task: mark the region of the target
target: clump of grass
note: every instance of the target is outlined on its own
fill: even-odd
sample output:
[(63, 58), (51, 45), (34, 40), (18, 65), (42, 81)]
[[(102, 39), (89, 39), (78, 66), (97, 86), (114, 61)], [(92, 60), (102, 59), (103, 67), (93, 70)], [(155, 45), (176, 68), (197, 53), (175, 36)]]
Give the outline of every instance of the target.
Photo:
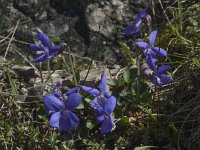
[[(173, 90), (168, 100), (171, 104), (170, 108), (171, 114), (171, 122), (174, 123), (175, 127), (178, 132), (177, 137), (177, 148), (195, 149), (199, 149), (199, 143), (198, 139), (199, 135), (199, 118), (198, 120), (199, 104), (198, 100), (199, 98), (199, 90), (200, 86), (199, 73), (199, 64), (200, 56), (199, 58), (200, 48), (199, 42), (200, 40), (200, 25), (198, 21), (200, 19), (199, 15), (200, 9), (199, 10), (200, 3), (197, 1), (193, 1), (193, 3), (190, 3), (178, 0), (174, 5), (170, 5), (164, 10), (167, 22), (162, 30), (162, 35), (160, 39), (160, 44), (165, 44), (168, 48), (170, 58), (168, 61), (172, 63), (174, 68), (173, 75), (176, 80), (176, 86)], [(170, 43), (167, 46), (166, 43)]]

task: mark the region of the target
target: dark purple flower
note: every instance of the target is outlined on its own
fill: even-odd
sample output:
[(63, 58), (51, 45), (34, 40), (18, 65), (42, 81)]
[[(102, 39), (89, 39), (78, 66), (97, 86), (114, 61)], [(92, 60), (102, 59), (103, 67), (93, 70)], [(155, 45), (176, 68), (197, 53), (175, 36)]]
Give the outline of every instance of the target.
[[(92, 103), (92, 107), (97, 111), (99, 115), (104, 113), (109, 114), (111, 114), (115, 107), (116, 103), (116, 98), (113, 96), (107, 93), (107, 90), (106, 75), (107, 74), (103, 73), (102, 74), (100, 82), (99, 87), (100, 90), (97, 89), (84, 86), (81, 86), (81, 87), (85, 92), (90, 94), (94, 96), (95, 97)], [(103, 110), (101, 111), (98, 110)]]
[(76, 114), (75, 114), (71, 111), (74, 111), (78, 106), (81, 102), (81, 95), (78, 93), (74, 93), (70, 95), (68, 95), (68, 96), (65, 103), (56, 97), (54, 96), (45, 96), (43, 99), (44, 104), (47, 110), (51, 116), (49, 122), (51, 127), (60, 129), (60, 130), (68, 132), (70, 131), (72, 127), (77, 126), (79, 123), (79, 119)]
[(96, 114), (100, 116), (97, 120), (97, 122), (102, 122), (101, 128), (101, 132), (104, 133), (110, 132), (112, 128), (113, 128), (115, 124), (114, 125), (113, 119), (111, 115), (116, 105), (116, 98), (108, 93), (106, 92), (108, 91), (107, 86), (106, 80), (106, 75), (103, 71), (101, 78), (99, 86), (99, 89), (89, 87), (81, 85), (78, 85), (73, 88), (72, 88), (65, 94), (68, 95), (69, 95), (76, 92), (80, 88), (85, 92), (95, 97), (93, 101), (92, 102), (92, 108), (94, 108)]
[[(145, 8), (145, 9), (139, 12), (136, 16), (136, 21), (134, 23), (127, 27), (122, 30), (122, 35), (126, 36), (130, 36), (140, 31), (142, 23), (142, 19), (146, 16), (147, 16), (148, 12), (148, 8)], [(149, 18), (150, 16), (148, 16), (148, 20), (150, 20), (150, 18)]]
[(97, 120), (98, 123), (102, 123), (101, 128), (101, 132), (104, 133), (110, 132), (115, 125), (115, 124), (111, 115), (102, 115), (98, 117)]
[(97, 122), (102, 122), (101, 128), (101, 132), (104, 133), (110, 132), (113, 127), (114, 127), (114, 123), (111, 115), (114, 109), (115, 109), (116, 103), (116, 98), (113, 96), (107, 93), (108, 89), (107, 90), (106, 75), (107, 74), (103, 73), (102, 74), (99, 86), (99, 90), (94, 88), (83, 86), (79, 86), (81, 87), (83, 91), (92, 95), (95, 97), (93, 101), (92, 102), (92, 106), (94, 109), (96, 114), (99, 115), (101, 119)]
[(156, 67), (155, 62), (159, 61), (157, 59), (152, 57), (152, 55), (148, 53), (146, 56), (146, 62), (151, 70), (154, 71), (156, 71)]
[(35, 44), (31, 44), (29, 48), (31, 50), (29, 51), (36, 52), (41, 52), (34, 58), (34, 62), (43, 62), (47, 60), (52, 58), (59, 53), (60, 53), (60, 49), (63, 47), (59, 46), (55, 46), (50, 44), (50, 40), (49, 39), (44, 33), (40, 32), (36, 33), (38, 34), (39, 39), (41, 42), (41, 44), (39, 45)]
[(149, 40), (149, 44), (145, 42), (141, 41), (142, 42), (136, 42), (136, 45), (144, 51), (142, 52), (146, 55), (145, 56), (148, 54), (151, 54), (152, 56), (159, 55), (165, 57), (167, 56), (167, 52), (163, 49), (159, 47), (154, 47), (154, 43), (156, 38), (157, 32), (157, 30), (155, 30), (151, 32), (148, 38)]
[(174, 81), (171, 76), (166, 75), (165, 73), (170, 69), (171, 69), (171, 66), (169, 65), (163, 65), (157, 68), (154, 69), (156, 70), (152, 70), (148, 65), (144, 65), (146, 66), (143, 66), (143, 71), (145, 75), (152, 83), (158, 87), (162, 87), (162, 85), (168, 84)]

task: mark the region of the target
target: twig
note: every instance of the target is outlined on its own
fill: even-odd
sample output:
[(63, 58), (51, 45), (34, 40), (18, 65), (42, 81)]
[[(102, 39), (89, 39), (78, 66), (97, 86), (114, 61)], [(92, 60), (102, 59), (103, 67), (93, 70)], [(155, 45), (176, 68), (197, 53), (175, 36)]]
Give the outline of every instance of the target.
[[(6, 36), (0, 36), (0, 38), (2, 38), (2, 40), (0, 42), (0, 43), (3, 42), (3, 41), (8, 39), (9, 41), (11, 38), (8, 37), (13, 33), (11, 32), (8, 36), (4, 37)], [(22, 44), (30, 45), (31, 43), (26, 42), (14, 39), (11, 39), (14, 41)]]
[[(84, 84), (88, 76), (92, 66), (92, 64), (96, 55), (93, 55), (93, 56), (88, 66), (88, 70), (82, 84)], [(96, 41), (96, 45), (99, 38), (99, 33), (97, 37), (96, 35), (96, 40), (95, 43)], [(97, 46), (95, 46), (95, 53), (97, 50)], [(99, 26), (99, 29), (98, 34), (101, 28), (101, 26)]]
[(0, 42), (1, 43), (6, 40), (11, 38), (8, 37), (13, 33), (11, 31), (6, 37), (0, 36), (0, 38), (3, 37), (2, 41), (1, 39)]
[(4, 61), (5, 60), (9, 49), (11, 43), (14, 37), (14, 35), (18, 26), (20, 20), (19, 19), (15, 27), (10, 40), (7, 47), (4, 57)]
[(71, 54), (70, 46), (66, 45), (67, 47), (67, 48), (69, 55), (69, 59), (72, 72), (74, 80), (75, 85), (77, 85), (77, 81), (74, 68), (72, 58), (70, 54)]
[(20, 52), (15, 48), (13, 46), (13, 50), (20, 56), (32, 67), (37, 71), (39, 70), (25, 57), (21, 52)]
[[(49, 59), (47, 62), (47, 67), (49, 76), (48, 79), (50, 79), (52, 85), (53, 85), (53, 81), (51, 77), (52, 73), (51, 75), (50, 61)], [(48, 80), (47, 79), (47, 81), (48, 81)]]

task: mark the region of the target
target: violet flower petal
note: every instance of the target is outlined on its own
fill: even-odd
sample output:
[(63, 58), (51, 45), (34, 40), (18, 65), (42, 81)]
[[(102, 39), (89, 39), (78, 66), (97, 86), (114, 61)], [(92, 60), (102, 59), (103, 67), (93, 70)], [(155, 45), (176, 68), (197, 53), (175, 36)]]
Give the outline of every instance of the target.
[(153, 59), (151, 54), (147, 54), (146, 59), (146, 61), (149, 67), (152, 71), (156, 71), (155, 60), (156, 59)]
[(54, 96), (45, 96), (44, 98), (43, 96), (43, 101), (46, 108), (50, 115), (51, 114), (55, 112), (61, 111), (64, 107), (64, 106), (63, 102), (59, 100), (59, 99)]
[(85, 86), (81, 86), (82, 90), (85, 92), (94, 96), (98, 96), (100, 93), (100, 91), (94, 88), (89, 87)]
[(107, 91), (107, 81), (105, 72), (103, 72), (101, 76), (101, 78), (99, 86), (100, 89), (102, 94), (105, 94)]
[(59, 128), (63, 131), (69, 132), (71, 130), (73, 122), (72, 124), (71, 116), (70, 118), (68, 111), (67, 113), (67, 111), (63, 111), (60, 118), (59, 123)]
[(73, 126), (77, 126), (80, 122), (80, 121), (77, 115), (69, 111), (68, 114), (70, 118), (71, 122), (72, 127)]
[(57, 54), (59, 49), (60, 49), (61, 46), (48, 46), (49, 50), (49, 51), (50, 54), (48, 55)]
[(157, 47), (153, 47), (152, 50), (158, 55), (162, 55), (160, 56), (166, 57), (167, 55), (167, 51), (164, 50), (164, 49)]
[(104, 133), (110, 132), (114, 126), (114, 124), (113, 120), (111, 116), (107, 117), (109, 116), (106, 116), (101, 126), (101, 132)]
[(76, 92), (77, 92), (77, 91), (80, 87), (81, 86), (76, 86), (72, 88), (67, 91), (66, 94), (67, 96)]
[(160, 74), (167, 73), (165, 72), (171, 69), (171, 66), (169, 65), (163, 65), (159, 67), (158, 68), (158, 74)]
[(102, 115), (104, 112), (103, 107), (101, 107), (98, 103), (98, 98), (97, 97), (92, 101), (92, 105), (91, 103), (92, 108), (94, 108), (96, 114), (98, 115)]
[(160, 80), (162, 84), (168, 84), (172, 82), (173, 82), (173, 81), (172, 77), (168, 76), (164, 74), (160, 74), (162, 75), (159, 75)]
[(81, 98), (81, 94), (79, 93), (72, 93), (74, 94), (70, 94), (67, 98), (65, 105), (68, 110), (72, 110), (76, 109), (81, 102), (82, 101)]
[(148, 13), (149, 8), (146, 8), (144, 9), (137, 14), (136, 15), (136, 22), (137, 22), (147, 15)]
[(103, 115), (99, 116), (96, 120), (97, 123), (100, 123), (104, 121), (105, 117), (106, 116)]
[(107, 114), (111, 114), (115, 108), (116, 104), (116, 98), (114, 96), (110, 96), (107, 100), (104, 106), (104, 110)]
[(44, 33), (40, 32), (37, 33), (40, 40), (43, 46), (48, 47), (50, 43), (49, 39)]
[(51, 127), (55, 128), (59, 128), (59, 120), (60, 122), (61, 113), (59, 112), (57, 112), (53, 114), (52, 115), (49, 122)]
[(146, 49), (148, 47), (148, 43), (144, 42), (136, 42), (136, 45), (141, 48)]
[(157, 30), (155, 30), (151, 32), (148, 38), (149, 38), (149, 42), (152, 47), (154, 46), (155, 38), (156, 40)]
[(41, 62), (46, 60), (47, 58), (47, 54), (45, 53), (40, 53), (42, 54), (38, 54), (34, 59), (34, 62)]
[(30, 44), (29, 49), (29, 50), (33, 52), (38, 51), (44, 51), (44, 49), (39, 45), (34, 44)]

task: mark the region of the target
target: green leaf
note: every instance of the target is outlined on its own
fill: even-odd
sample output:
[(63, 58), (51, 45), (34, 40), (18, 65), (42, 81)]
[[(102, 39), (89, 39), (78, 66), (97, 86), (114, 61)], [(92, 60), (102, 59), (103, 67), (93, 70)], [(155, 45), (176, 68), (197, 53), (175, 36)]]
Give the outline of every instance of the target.
[(58, 70), (62, 68), (63, 62), (62, 58), (58, 57), (57, 56), (57, 60), (56, 58), (57, 62), (55, 68), (55, 70)]
[(129, 118), (126, 116), (121, 117), (123, 118), (119, 118), (117, 122), (116, 123), (118, 127), (118, 125), (121, 126), (128, 125), (129, 123)]
[(7, 73), (8, 78), (10, 86), (11, 86), (12, 94), (17, 94), (18, 92), (18, 86), (17, 86), (12, 78), (12, 75), (9, 73)]
[(178, 130), (177, 129), (173, 123), (172, 123), (170, 124), (169, 125), (169, 126), (176, 135), (178, 132)]
[(125, 82), (130, 83), (131, 79), (130, 75), (131, 76), (130, 70), (128, 70), (123, 73), (123, 77), (125, 81)]
[(128, 95), (128, 92), (124, 91), (123, 91), (119, 93), (119, 96), (124, 97)]
[(80, 83), (80, 71), (77, 70), (75, 74), (75, 76), (77, 83)]
[(152, 113), (152, 111), (147, 109), (142, 106), (137, 106), (144, 111), (155, 121), (157, 121), (157, 119)]
[(142, 146), (140, 147), (135, 147), (134, 150), (151, 150), (151, 148), (159, 148), (156, 146)]
[(107, 82), (108, 85), (112, 86), (116, 86), (117, 84), (117, 80), (115, 79), (108, 79)]
[(198, 22), (192, 18), (190, 16), (188, 19), (191, 24), (192, 22), (192, 25), (197, 27), (198, 26)]
[(194, 58), (193, 63), (199, 70), (200, 68), (200, 64), (199, 60), (195, 59)]
[(84, 99), (86, 103), (87, 102), (89, 104), (90, 104), (92, 100), (89, 98), (86, 98)]
[(129, 59), (131, 64), (135, 65), (136, 63), (136, 61), (132, 56), (130, 48), (124, 43), (120, 43), (120, 46), (124, 53), (128, 58)]
[(90, 129), (91, 129), (95, 126), (94, 125), (91, 120), (88, 120), (86, 124), (86, 127)]
[(121, 48), (127, 53), (130, 54), (130, 48), (124, 43), (120, 43)]
[(137, 68), (132, 68), (127, 70), (123, 73), (124, 82), (125, 81), (127, 83), (131, 83), (133, 81), (137, 78)]
[(148, 102), (149, 98), (151, 95), (148, 91), (143, 92), (141, 95), (141, 99), (140, 97), (141, 102), (145, 103)]
[(82, 103), (76, 108), (79, 109), (84, 109), (84, 104)]
[(127, 116), (123, 116), (119, 121), (120, 124), (125, 125), (129, 124), (129, 118)]
[(55, 44), (61, 43), (60, 42), (60, 38), (57, 36), (53, 36), (55, 37), (50, 38), (50, 41), (54, 43)]

